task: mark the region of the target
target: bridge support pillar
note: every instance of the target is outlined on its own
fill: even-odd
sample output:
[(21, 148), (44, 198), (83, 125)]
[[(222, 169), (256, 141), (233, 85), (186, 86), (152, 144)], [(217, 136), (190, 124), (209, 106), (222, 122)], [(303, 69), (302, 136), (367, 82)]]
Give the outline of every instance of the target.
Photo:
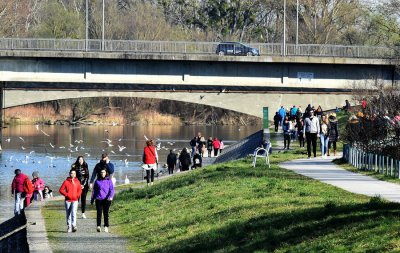
[(4, 124), (3, 117), (4, 119), (3, 115), (4, 95), (5, 82), (0, 82), (0, 151), (2, 150), (2, 146), (3, 130), (3, 122)]

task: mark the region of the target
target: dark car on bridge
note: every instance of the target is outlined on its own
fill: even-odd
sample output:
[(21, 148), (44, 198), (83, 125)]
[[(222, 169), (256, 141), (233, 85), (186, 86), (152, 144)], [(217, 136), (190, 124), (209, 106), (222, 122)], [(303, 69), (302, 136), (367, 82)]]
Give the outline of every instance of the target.
[(250, 56), (259, 56), (260, 54), (258, 49), (256, 48), (251, 47), (242, 43), (236, 42), (223, 42), (217, 45), (216, 54), (221, 55), (221, 56), (225, 55)]

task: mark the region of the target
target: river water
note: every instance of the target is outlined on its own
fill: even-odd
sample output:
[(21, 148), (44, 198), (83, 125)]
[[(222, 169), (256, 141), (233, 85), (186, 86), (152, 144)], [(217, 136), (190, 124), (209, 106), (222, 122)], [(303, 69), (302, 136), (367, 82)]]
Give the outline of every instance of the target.
[(190, 147), (189, 142), (198, 131), (206, 137), (214, 136), (224, 140), (225, 145), (231, 144), (259, 130), (260, 127), (254, 126), (239, 127), (235, 126), (82, 126), (78, 127), (60, 126), (13, 126), (3, 130), (3, 149), (0, 153), (0, 205), (3, 209), (0, 213), (0, 222), (12, 217), (14, 201), (11, 195), (11, 183), (14, 176), (14, 170), (18, 168), (32, 179), (32, 171), (39, 171), (39, 175), (56, 194), (63, 180), (67, 177), (71, 164), (75, 162), (77, 155), (83, 155), (89, 166), (90, 174), (103, 153), (107, 152), (115, 166), (115, 176), (118, 184), (123, 184), (126, 176), (132, 181), (142, 180), (141, 159), (146, 137), (157, 140), (161, 148), (158, 152), (161, 164), (166, 163), (166, 157), (171, 148), (178, 152), (184, 147)]

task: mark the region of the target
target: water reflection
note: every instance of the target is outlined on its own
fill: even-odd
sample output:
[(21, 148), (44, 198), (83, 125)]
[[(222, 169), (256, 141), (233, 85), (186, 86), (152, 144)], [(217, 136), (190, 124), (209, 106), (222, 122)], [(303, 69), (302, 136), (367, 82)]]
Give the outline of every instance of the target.
[(3, 150), (0, 154), (0, 202), (4, 211), (0, 215), (1, 221), (13, 215), (13, 201), (10, 189), (11, 182), (14, 176), (14, 170), (18, 168), (24, 173), (31, 177), (33, 171), (39, 171), (39, 175), (54, 192), (58, 192), (59, 187), (63, 180), (67, 177), (70, 166), (79, 154), (84, 156), (91, 172), (103, 153), (108, 153), (111, 160), (115, 165), (115, 176), (118, 184), (122, 184), (127, 174), (131, 182), (142, 179), (141, 160), (145, 140), (144, 136), (154, 139), (161, 143), (162, 148), (158, 151), (161, 163), (165, 163), (167, 155), (170, 149), (180, 150), (184, 147), (189, 147), (189, 140), (199, 132), (202, 132), (205, 137), (215, 136), (223, 139), (225, 144), (228, 145), (253, 133), (260, 129), (256, 127), (218, 126), (87, 126), (78, 127), (57, 126), (16, 126), (3, 129)]

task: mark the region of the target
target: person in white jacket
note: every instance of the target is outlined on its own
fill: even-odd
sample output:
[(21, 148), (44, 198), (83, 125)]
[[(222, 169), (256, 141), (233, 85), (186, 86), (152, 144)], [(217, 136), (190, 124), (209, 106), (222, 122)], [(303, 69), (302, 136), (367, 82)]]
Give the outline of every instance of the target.
[(311, 157), (311, 145), (312, 143), (314, 157), (316, 157), (317, 138), (319, 137), (320, 129), (319, 119), (318, 118), (314, 116), (314, 111), (311, 110), (309, 113), (309, 117), (306, 118), (304, 122), (304, 127), (303, 131), (307, 144), (308, 159), (312, 158)]

